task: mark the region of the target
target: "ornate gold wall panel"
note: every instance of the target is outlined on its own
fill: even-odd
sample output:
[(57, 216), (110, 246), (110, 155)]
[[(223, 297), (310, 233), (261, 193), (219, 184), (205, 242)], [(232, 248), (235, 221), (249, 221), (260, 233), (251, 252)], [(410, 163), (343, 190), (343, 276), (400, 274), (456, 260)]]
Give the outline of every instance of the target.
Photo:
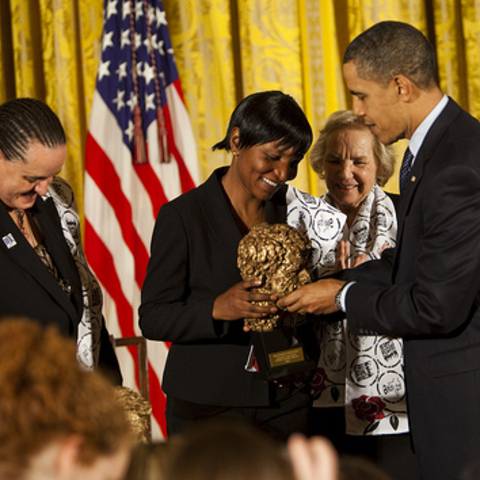
[[(289, 94), (305, 109), (303, 90), (303, 76), (299, 11), (297, 3), (290, 0), (243, 0), (238, 2), (239, 24), (243, 91), (245, 95), (264, 90), (280, 90)], [(293, 184), (300, 189), (308, 191), (309, 187), (308, 163), (304, 161), (300, 166), (297, 177)]]
[(480, 2), (477, 0), (463, 0), (461, 3), (462, 36), (457, 36), (457, 41), (461, 45), (464, 56), (465, 65), (464, 69), (459, 72), (464, 75), (462, 81), (468, 101), (466, 105), (462, 105), (475, 117), (480, 118)]
[(196, 139), (202, 180), (206, 178), (215, 167), (231, 162), (225, 153), (211, 151), (211, 146), (224, 137), (229, 116), (236, 104), (236, 98), (231, 27), (231, 12), (229, 2), (224, 0), (199, 1), (195, 0), (170, 0), (164, 2), (169, 28), (186, 104), (190, 115)]

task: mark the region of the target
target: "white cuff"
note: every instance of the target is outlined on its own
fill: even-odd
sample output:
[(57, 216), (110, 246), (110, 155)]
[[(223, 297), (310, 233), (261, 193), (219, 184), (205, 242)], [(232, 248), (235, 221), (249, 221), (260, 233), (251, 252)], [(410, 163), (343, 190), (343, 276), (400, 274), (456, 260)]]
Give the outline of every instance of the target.
[(338, 302), (336, 296), (336, 303), (337, 307), (339, 307), (341, 311), (346, 312), (346, 295), (351, 286), (355, 284), (357, 282), (352, 281), (343, 285), (339, 292), (337, 293), (338, 297)]

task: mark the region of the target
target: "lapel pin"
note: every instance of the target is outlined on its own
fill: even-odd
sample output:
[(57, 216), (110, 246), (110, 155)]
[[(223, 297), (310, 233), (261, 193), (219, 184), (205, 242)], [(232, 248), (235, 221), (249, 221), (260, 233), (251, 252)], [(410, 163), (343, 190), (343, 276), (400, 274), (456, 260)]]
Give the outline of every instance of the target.
[(411, 178), (411, 182), (415, 182), (416, 180), (416, 176), (412, 176)]
[(3, 237), (2, 238), (3, 241), (7, 248), (9, 249), (18, 244), (11, 233), (9, 233)]

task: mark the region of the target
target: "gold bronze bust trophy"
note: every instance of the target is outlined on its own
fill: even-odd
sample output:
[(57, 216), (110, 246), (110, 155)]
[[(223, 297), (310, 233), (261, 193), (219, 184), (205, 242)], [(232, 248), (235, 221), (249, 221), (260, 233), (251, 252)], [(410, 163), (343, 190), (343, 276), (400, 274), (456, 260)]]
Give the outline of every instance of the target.
[[(302, 286), (310, 282), (310, 277), (306, 269), (311, 248), (311, 243), (303, 233), (293, 227), (283, 224), (271, 224), (263, 223), (253, 227), (239, 243), (237, 262), (243, 280), (262, 280), (262, 285), (253, 289), (258, 292), (275, 294), (278, 298), (282, 298)], [(297, 328), (306, 321), (305, 315), (279, 312), (263, 318), (244, 318), (244, 324), (251, 332), (253, 351), (258, 368), (255, 374), (266, 380), (272, 380), (294, 376), (304, 372), (309, 372), (315, 368), (315, 362), (309, 359), (297, 334)]]

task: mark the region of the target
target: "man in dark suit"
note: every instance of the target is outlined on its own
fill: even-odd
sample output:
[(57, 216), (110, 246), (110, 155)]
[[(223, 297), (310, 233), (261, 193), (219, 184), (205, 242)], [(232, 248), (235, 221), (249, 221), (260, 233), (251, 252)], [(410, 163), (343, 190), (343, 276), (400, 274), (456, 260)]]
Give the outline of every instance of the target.
[(401, 170), (401, 177), (407, 179), (399, 203), (399, 228), (396, 248), (385, 252), (380, 259), (343, 273), (342, 280), (327, 279), (306, 286), (278, 302), (281, 308), (318, 314), (332, 313), (340, 309), (346, 311), (350, 328), (355, 331), (367, 330), (405, 338), (405, 373), (412, 440), (420, 465), (422, 478), (456, 479), (463, 469), (477, 458), (480, 450), (480, 123), (442, 93), (438, 84), (434, 50), (426, 38), (412, 26), (397, 22), (381, 22), (364, 32), (348, 46), (344, 59), (344, 75), (348, 88), (354, 96), (354, 110), (383, 142), (389, 144), (403, 138), (409, 139), (409, 149), (414, 157), (411, 172)]

